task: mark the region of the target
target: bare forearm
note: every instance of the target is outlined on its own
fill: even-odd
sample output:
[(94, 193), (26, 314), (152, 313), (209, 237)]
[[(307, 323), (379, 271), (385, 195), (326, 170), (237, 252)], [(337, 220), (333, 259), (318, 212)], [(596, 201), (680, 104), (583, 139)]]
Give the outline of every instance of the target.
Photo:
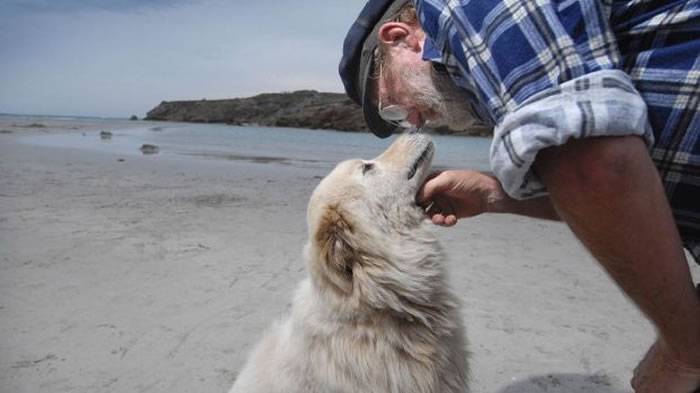
[[(535, 164), (536, 170), (548, 188), (552, 202), (558, 213), (620, 286), (655, 324), (671, 346), (680, 351), (690, 348), (700, 349), (700, 299), (696, 296), (679, 236), (662, 185), (644, 144), (639, 138), (602, 138), (574, 141), (560, 147), (547, 149), (541, 152)], [(700, 355), (695, 355), (695, 362)]]
[(549, 197), (545, 196), (523, 200), (517, 200), (512, 198), (507, 195), (496, 178), (492, 174), (487, 173), (491, 181), (487, 188), (489, 189), (486, 198), (486, 212), (493, 213), (506, 213), (520, 215), (535, 218), (558, 221), (561, 220), (557, 212), (554, 208)]
[(549, 197), (547, 196), (524, 200), (516, 200), (505, 195), (502, 199), (488, 203), (488, 212), (497, 213), (510, 213), (535, 218), (558, 221), (562, 220), (552, 205)]

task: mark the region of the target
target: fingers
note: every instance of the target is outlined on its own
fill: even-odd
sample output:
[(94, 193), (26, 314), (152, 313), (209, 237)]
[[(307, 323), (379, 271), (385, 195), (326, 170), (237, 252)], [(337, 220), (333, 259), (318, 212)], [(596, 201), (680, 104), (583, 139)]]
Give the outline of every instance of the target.
[(437, 196), (430, 203), (430, 204), (426, 210), (426, 214), (430, 217), (433, 224), (443, 226), (454, 226), (457, 222), (457, 217), (454, 212), (454, 208), (451, 204), (449, 199)]
[(457, 218), (456, 216), (451, 214), (446, 216), (438, 213), (435, 213), (431, 218), (432, 223), (436, 225), (448, 227), (454, 226), (457, 222)]
[(436, 225), (448, 227), (454, 226), (457, 222), (457, 220), (456, 216), (452, 215), (445, 216), (440, 214), (436, 214), (431, 217), (431, 219), (432, 223)]
[(448, 187), (449, 185), (441, 176), (444, 172), (437, 171), (430, 174), (426, 179), (422, 186), (419, 190), (416, 199), (419, 205), (423, 205), (431, 201), (434, 196)]
[(671, 358), (668, 353), (662, 340), (658, 340), (648, 351), (641, 362), (634, 371), (634, 376), (631, 382), (632, 387), (636, 393), (654, 393), (658, 392), (677, 393), (684, 393), (697, 392), (700, 387), (700, 369), (686, 366)]

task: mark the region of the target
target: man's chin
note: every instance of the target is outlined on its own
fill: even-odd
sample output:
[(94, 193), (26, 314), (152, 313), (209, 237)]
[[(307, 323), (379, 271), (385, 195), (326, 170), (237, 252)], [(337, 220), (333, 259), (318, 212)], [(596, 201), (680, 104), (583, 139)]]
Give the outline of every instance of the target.
[(461, 131), (465, 131), (470, 127), (465, 124), (459, 124), (442, 119), (429, 120), (431, 121), (426, 122), (426, 127), (432, 129), (447, 129), (458, 132)]
[(466, 113), (461, 113), (456, 116), (446, 116), (441, 118), (437, 127), (443, 127), (453, 131), (464, 131), (479, 130), (488, 128), (486, 124), (484, 124), (480, 121), (470, 114)]
[(440, 128), (448, 128), (453, 129), (450, 127), (450, 123), (446, 117), (446, 116), (437, 114), (439, 115), (437, 115), (433, 116), (425, 122), (425, 127), (435, 129)]

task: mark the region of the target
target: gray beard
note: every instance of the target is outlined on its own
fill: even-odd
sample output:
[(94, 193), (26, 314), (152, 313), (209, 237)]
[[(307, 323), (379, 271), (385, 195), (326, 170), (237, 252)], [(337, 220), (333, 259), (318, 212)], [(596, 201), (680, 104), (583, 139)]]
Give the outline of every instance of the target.
[(482, 128), (486, 127), (472, 109), (470, 103), (472, 99), (469, 94), (455, 84), (447, 74), (437, 72), (431, 69), (429, 73), (410, 71), (404, 73), (403, 82), (408, 85), (416, 101), (420, 106), (428, 108), (438, 114), (437, 118), (427, 121), (426, 126), (430, 128), (446, 127), (455, 131), (465, 131), (476, 128)]

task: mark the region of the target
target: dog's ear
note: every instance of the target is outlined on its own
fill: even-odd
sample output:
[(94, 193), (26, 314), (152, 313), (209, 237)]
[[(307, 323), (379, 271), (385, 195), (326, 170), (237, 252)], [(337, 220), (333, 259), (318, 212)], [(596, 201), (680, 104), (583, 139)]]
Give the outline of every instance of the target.
[(353, 240), (355, 228), (344, 213), (336, 206), (328, 206), (322, 216), (315, 237), (315, 241), (318, 246), (319, 258), (316, 268), (322, 279), (326, 281), (335, 290), (346, 295), (352, 293), (353, 279), (353, 266), (359, 259)]

